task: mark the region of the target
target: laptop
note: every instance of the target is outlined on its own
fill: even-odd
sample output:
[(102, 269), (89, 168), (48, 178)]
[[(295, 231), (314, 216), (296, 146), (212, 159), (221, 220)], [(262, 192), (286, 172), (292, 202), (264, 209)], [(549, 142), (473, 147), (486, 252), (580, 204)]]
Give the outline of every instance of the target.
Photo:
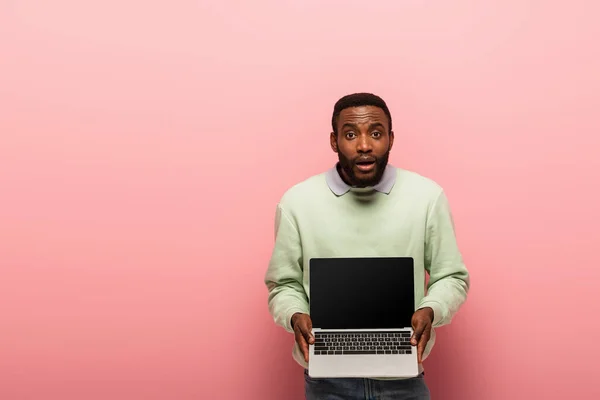
[(310, 311), (315, 343), (309, 346), (309, 356), (308, 373), (310, 377), (321, 378), (358, 377), (363, 378), (408, 378), (418, 376), (417, 348), (409, 343), (412, 335), (411, 319), (415, 310), (414, 289), (414, 259), (407, 257), (376, 258), (314, 258), (309, 261)]

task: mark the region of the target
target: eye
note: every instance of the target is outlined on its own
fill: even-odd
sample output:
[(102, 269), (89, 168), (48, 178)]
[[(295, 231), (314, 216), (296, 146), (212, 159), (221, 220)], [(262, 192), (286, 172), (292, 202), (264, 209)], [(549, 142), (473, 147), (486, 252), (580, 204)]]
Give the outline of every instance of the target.
[(380, 132), (376, 131), (375, 130), (372, 134), (373, 136), (377, 138), (381, 136), (382, 134)]
[(347, 139), (351, 139), (355, 136), (354, 132), (346, 132), (346, 134), (345, 135)]

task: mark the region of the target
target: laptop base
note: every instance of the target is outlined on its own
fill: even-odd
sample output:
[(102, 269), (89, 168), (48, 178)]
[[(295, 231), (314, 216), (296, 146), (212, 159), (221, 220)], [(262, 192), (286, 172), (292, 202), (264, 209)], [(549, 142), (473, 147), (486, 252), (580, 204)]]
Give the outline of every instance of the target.
[[(348, 352), (343, 349), (336, 343), (332, 350), (343, 350), (343, 351), (327, 351), (319, 351), (323, 346), (324, 339), (318, 339), (315, 344), (309, 346), (309, 361), (308, 376), (316, 378), (396, 378), (402, 379), (416, 377), (419, 373), (417, 358), (417, 347), (412, 345), (406, 346), (407, 343), (395, 343), (402, 345), (397, 347), (391, 345), (399, 338), (392, 338), (387, 341), (388, 337), (393, 337), (390, 333), (398, 330), (378, 330), (373, 332), (373, 336), (379, 336), (375, 333), (385, 334), (383, 338), (371, 338), (367, 340), (380, 341), (379, 345), (363, 347), (363, 354), (356, 354), (364, 342), (354, 343), (360, 346), (354, 348), (350, 347)], [(366, 334), (361, 330), (354, 331), (336, 330), (324, 330), (314, 329), (313, 334), (317, 337), (326, 334), (352, 335), (354, 333)], [(402, 337), (412, 330), (399, 330), (403, 332)], [(333, 338), (327, 340), (330, 346)], [(409, 347), (409, 351), (401, 350)], [(368, 351), (376, 348), (378, 351)], [(401, 338), (406, 342), (407, 338)]]
[(412, 356), (402, 355), (391, 355), (384, 357), (373, 355), (333, 355), (323, 359), (319, 360), (309, 355), (309, 361), (308, 376), (315, 378), (398, 378), (400, 379), (416, 377), (419, 373), (416, 355), (414, 355), (415, 361), (407, 363), (407, 358)]

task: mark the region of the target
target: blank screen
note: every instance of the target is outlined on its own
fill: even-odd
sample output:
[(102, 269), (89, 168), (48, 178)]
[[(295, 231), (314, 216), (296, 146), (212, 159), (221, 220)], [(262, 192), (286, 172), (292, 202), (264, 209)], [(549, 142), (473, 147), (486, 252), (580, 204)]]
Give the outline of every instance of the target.
[(414, 262), (412, 258), (316, 258), (310, 260), (310, 314), (314, 328), (329, 329), (369, 329), (402, 328), (410, 326), (414, 307)]

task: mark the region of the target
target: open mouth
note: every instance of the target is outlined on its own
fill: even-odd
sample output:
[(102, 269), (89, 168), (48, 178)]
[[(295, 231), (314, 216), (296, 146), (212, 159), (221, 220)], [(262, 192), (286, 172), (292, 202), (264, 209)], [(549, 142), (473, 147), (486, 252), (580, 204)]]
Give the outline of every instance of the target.
[(375, 165), (375, 161), (359, 161), (355, 163), (357, 167), (361, 172), (369, 172), (374, 169)]

